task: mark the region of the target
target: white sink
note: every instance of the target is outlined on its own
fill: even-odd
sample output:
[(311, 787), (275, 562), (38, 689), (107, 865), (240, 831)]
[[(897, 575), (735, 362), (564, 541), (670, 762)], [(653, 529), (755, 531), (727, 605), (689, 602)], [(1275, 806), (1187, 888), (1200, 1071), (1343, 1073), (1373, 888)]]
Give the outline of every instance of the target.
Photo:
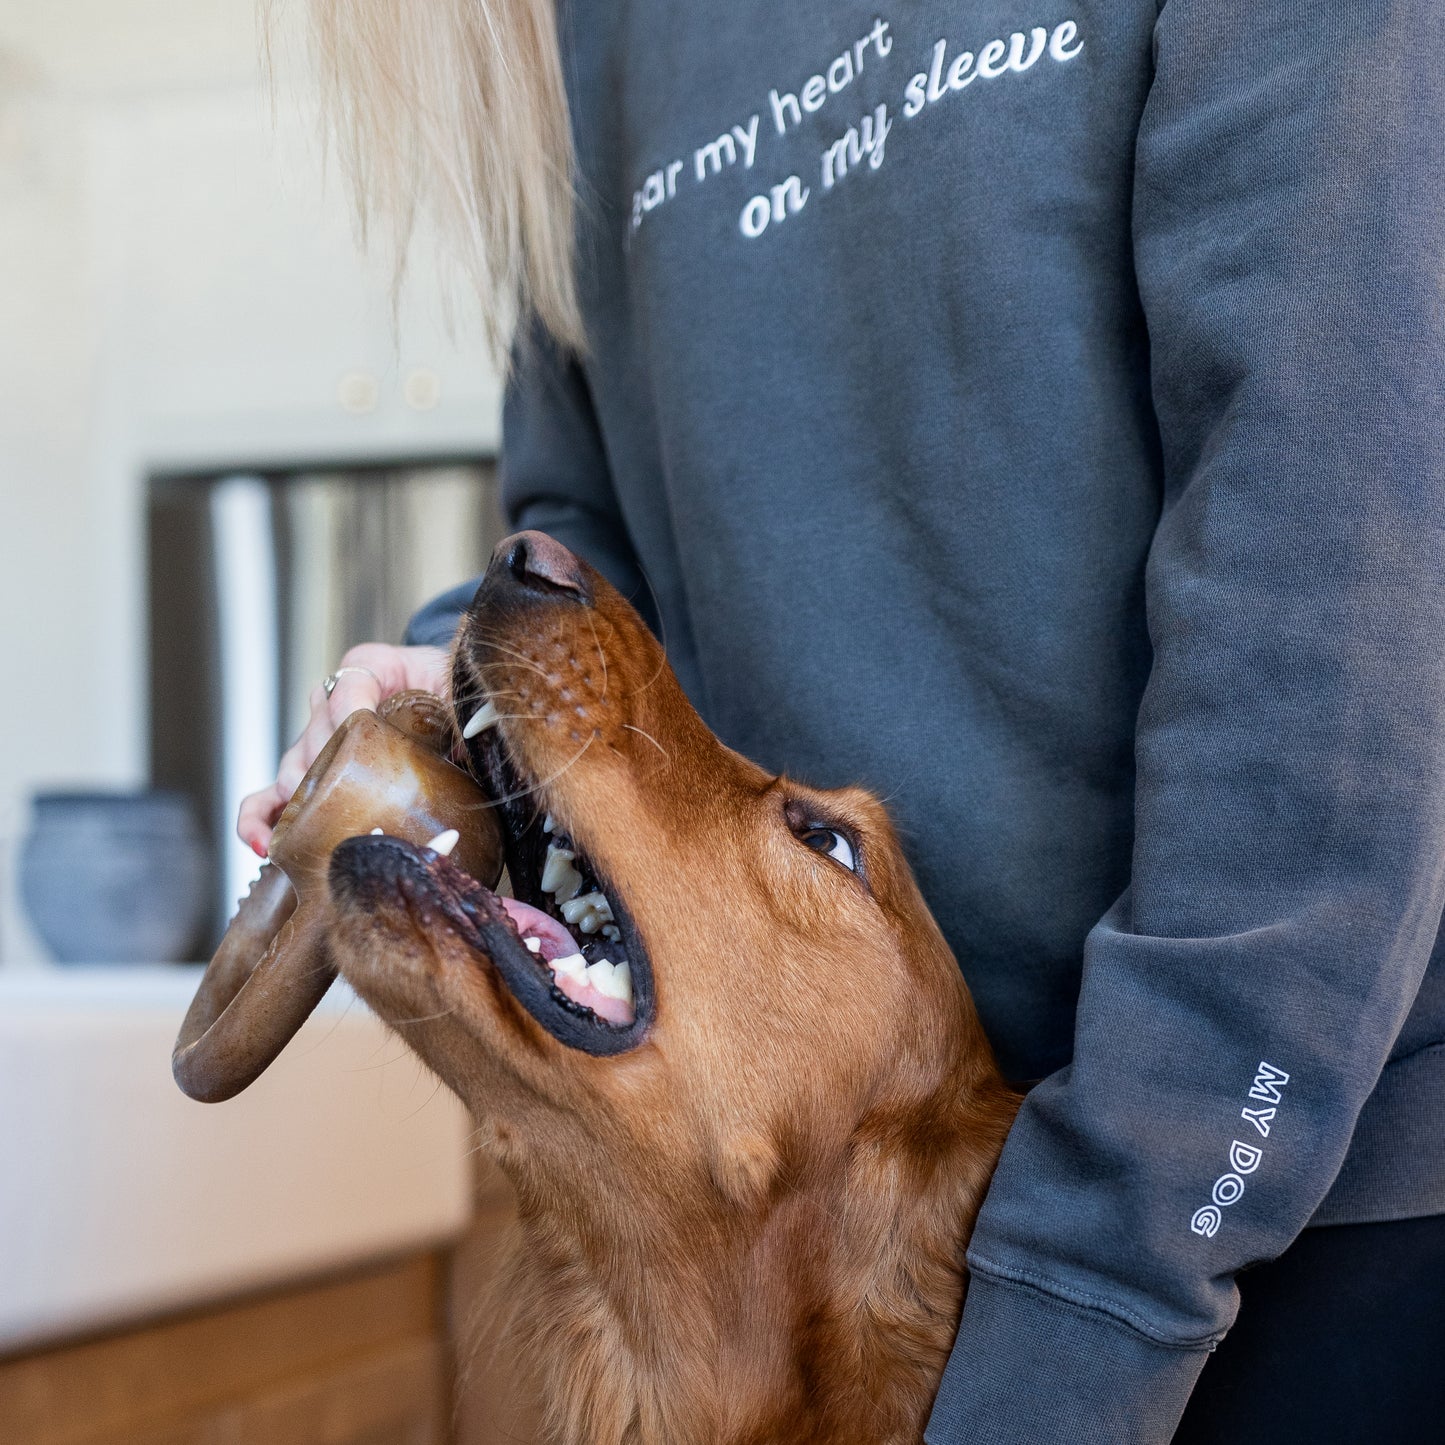
[(464, 1228), (470, 1209), (469, 1125), (462, 1107), (340, 984), (261, 1080), (231, 1102), (202, 1106), (183, 1096), (170, 1078), (170, 1047), (201, 973), (193, 968), (93, 968), (0, 973), (0, 1352), (444, 1241)]

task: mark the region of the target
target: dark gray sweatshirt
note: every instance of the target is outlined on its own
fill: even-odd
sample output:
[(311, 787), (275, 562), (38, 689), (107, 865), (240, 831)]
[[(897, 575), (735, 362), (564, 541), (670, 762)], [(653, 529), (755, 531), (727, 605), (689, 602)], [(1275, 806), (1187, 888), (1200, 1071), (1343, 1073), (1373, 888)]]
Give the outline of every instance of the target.
[[(548, 530), (596, 563), (651, 612), (687, 689), (723, 739), (764, 764), (824, 785), (863, 781), (887, 798), (1007, 1071), (1034, 1080), (968, 1250), (973, 1282), (928, 1441), (1078, 1445), (1168, 1440), (1207, 1352), (1233, 1321), (1239, 1268), (1278, 1255), (1305, 1226), (1445, 1212), (1445, 641), (1445, 35), (1436, 1), (1246, 3), (1242, 0), (904, 0), (887, 10), (851, 1), (574, 0), (561, 19), (582, 180), (581, 271), (591, 350), (581, 363), (537, 346), (522, 358), (505, 414), (505, 488), (512, 521)], [(446, 639), (466, 588), (418, 618), (414, 639)]]

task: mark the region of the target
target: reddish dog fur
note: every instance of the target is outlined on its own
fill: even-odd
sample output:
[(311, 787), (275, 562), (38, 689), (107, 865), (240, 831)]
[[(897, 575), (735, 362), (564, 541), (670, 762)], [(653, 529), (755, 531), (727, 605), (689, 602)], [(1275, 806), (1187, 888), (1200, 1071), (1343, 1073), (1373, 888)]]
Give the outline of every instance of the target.
[[(649, 954), (657, 1005), (645, 1042), (610, 1058), (562, 1045), (518, 1003), (493, 965), (416, 900), (338, 901), (336, 955), (346, 976), (471, 1109), (483, 1144), (515, 1185), (523, 1235), (513, 1286), (528, 1349), (540, 1366), (551, 1434), (567, 1445), (910, 1445), (919, 1441), (958, 1322), (965, 1283), (963, 1248), (1018, 1102), (1001, 1078), (956, 962), (922, 899), (882, 805), (861, 789), (822, 792), (770, 773), (723, 746), (694, 712), (640, 617), (613, 588), (554, 543), (533, 537), (550, 567), (572, 566), (582, 589), (488, 585), (455, 644), (456, 692), (498, 701), (508, 755), (624, 901)], [(797, 819), (840, 819), (860, 843), (861, 877), (798, 841)]]

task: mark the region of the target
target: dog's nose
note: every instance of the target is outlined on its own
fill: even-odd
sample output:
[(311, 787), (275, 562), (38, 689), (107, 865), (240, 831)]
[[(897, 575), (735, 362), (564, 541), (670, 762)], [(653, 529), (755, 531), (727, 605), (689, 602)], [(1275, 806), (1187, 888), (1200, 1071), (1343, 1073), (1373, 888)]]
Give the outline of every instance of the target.
[(499, 561), (521, 585), (535, 591), (561, 591), (569, 593), (588, 603), (592, 600), (582, 565), (570, 550), (546, 534), (538, 531), (527, 531), (505, 539), (499, 546), (494, 558), (494, 565)]

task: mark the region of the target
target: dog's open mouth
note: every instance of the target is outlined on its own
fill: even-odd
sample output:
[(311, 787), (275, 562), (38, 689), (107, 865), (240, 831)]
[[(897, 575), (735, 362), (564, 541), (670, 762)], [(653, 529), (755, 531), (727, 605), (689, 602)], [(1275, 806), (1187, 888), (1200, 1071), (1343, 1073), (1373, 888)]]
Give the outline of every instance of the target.
[(652, 998), (646, 954), (624, 906), (608, 889), (594, 864), (568, 833), (564, 821), (545, 809), (544, 794), (527, 784), (512, 762), (498, 730), (496, 705), (487, 702), (470, 710), (463, 732), (471, 771), (493, 799), (502, 825), (506, 866), (514, 897), (500, 900), (524, 947), (549, 980), (554, 1002), (575, 1017), (628, 1033), (636, 1028)]
[(549, 807), (562, 806), (527, 781), (511, 759), (496, 727), (487, 725), (496, 714), (490, 703), (472, 710), (465, 743), (470, 771), (489, 795), (503, 833), (505, 862), (513, 897), (499, 896), (449, 860), (451, 839), (444, 835), (423, 849), (393, 838), (357, 838), (336, 849), (332, 864), (333, 887), (373, 909), (400, 900), (424, 937), (443, 928), (496, 968), (512, 994), (545, 1029), (563, 1043), (593, 1054), (615, 1054), (640, 1043), (651, 1021), (653, 995), (648, 957), (626, 908)]

